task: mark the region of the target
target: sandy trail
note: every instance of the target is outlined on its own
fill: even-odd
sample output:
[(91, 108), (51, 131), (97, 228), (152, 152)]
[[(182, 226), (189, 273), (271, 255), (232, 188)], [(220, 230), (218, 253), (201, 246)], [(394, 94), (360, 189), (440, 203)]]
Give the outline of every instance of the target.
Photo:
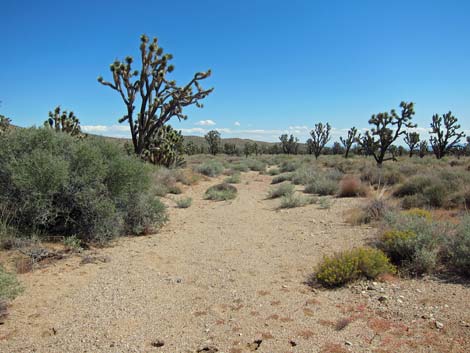
[[(361, 307), (361, 299), (349, 297), (342, 292), (314, 291), (305, 283), (314, 266), (324, 254), (362, 244), (374, 231), (366, 227), (352, 227), (343, 222), (343, 212), (359, 203), (357, 199), (337, 199), (330, 210), (321, 210), (315, 205), (288, 210), (277, 211), (278, 200), (265, 200), (271, 177), (248, 172), (243, 178), (237, 198), (229, 202), (215, 202), (203, 200), (203, 191), (216, 180), (205, 181), (187, 189), (184, 195), (193, 197), (193, 205), (188, 209), (169, 208), (170, 221), (157, 235), (137, 238), (121, 239), (114, 246), (98, 251), (109, 258), (109, 262), (79, 266), (79, 258), (62, 261), (53, 266), (21, 276), (26, 292), (12, 303), (10, 319), (0, 329), (0, 352), (196, 352), (202, 348), (217, 347), (219, 352), (234, 353), (255, 351), (264, 352), (320, 352), (327, 344), (352, 341), (355, 351), (368, 351), (367, 339), (360, 336), (374, 333), (364, 331), (364, 322), (352, 322), (346, 330), (338, 332), (326, 323), (342, 318), (347, 307)], [(151, 344), (159, 340), (165, 342), (161, 348)]]

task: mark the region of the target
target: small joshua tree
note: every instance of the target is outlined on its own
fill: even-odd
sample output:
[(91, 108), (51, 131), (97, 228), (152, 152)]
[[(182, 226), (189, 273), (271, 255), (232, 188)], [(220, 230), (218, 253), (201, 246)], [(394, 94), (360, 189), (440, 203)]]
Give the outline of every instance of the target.
[(235, 144), (233, 143), (225, 143), (223, 149), (225, 154), (230, 155), (234, 155), (238, 154), (238, 150)]
[(53, 111), (49, 111), (49, 117), (44, 123), (45, 128), (51, 128), (58, 132), (63, 132), (71, 135), (72, 136), (82, 137), (84, 136), (81, 132), (80, 122), (79, 120), (72, 111), (68, 112), (66, 110), (62, 111), (59, 105)]
[(149, 147), (146, 151), (147, 154), (146, 159), (154, 164), (169, 167), (179, 167), (184, 165), (184, 160), (183, 156), (184, 150), (184, 139), (180, 131), (175, 131), (170, 125), (166, 125), (157, 131), (157, 132), (149, 146)]
[(433, 151), (437, 159), (440, 159), (450, 152), (455, 147), (459, 144), (460, 140), (465, 136), (464, 132), (458, 132), (461, 126), (457, 123), (458, 119), (449, 112), (440, 116), (437, 114), (433, 115), (431, 124), (430, 139), (430, 143)]
[(348, 135), (346, 138), (340, 137), (340, 140), (343, 145), (345, 149), (345, 153), (343, 157), (348, 158), (349, 152), (352, 146), (356, 141), (357, 132), (357, 128), (356, 127), (352, 127), (352, 128), (348, 130)]
[(313, 155), (314, 150), (313, 145), (313, 141), (310, 137), (309, 139), (307, 139), (306, 143), (306, 147), (307, 153), (311, 155), (312, 153)]
[(422, 140), (419, 144), (419, 156), (420, 158), (424, 158), (427, 154), (429, 150), (429, 146), (427, 141), (426, 140)]
[(253, 153), (253, 149), (254, 149), (252, 144), (250, 142), (246, 142), (244, 145), (244, 153), (246, 158), (251, 154)]
[(371, 130), (366, 132), (362, 138), (359, 136), (357, 141), (365, 151), (373, 156), (378, 166), (381, 167), (383, 162), (387, 160), (392, 160), (396, 158), (393, 154), (390, 158), (385, 158), (390, 147), (401, 135), (406, 134), (405, 128), (414, 128), (417, 126), (411, 122), (412, 118), (415, 113), (413, 103), (401, 102), (400, 104), (401, 112), (399, 115), (393, 108), (390, 112), (391, 113), (385, 112), (372, 115), (371, 119), (369, 119), (369, 124), (373, 126)]
[(172, 118), (176, 117), (180, 120), (184, 120), (188, 117), (183, 114), (183, 109), (188, 106), (195, 105), (202, 108), (200, 101), (207, 97), (214, 89), (202, 89), (200, 82), (210, 76), (211, 71), (199, 72), (186, 84), (179, 87), (174, 80), (168, 79), (167, 75), (174, 70), (174, 66), (168, 62), (174, 57), (170, 54), (164, 53), (163, 48), (159, 46), (157, 38), (150, 41), (146, 35), (142, 35), (140, 47), (141, 65), (140, 70), (132, 69), (133, 58), (129, 56), (122, 61), (116, 60), (110, 67), (112, 78), (111, 82), (106, 81), (100, 76), (98, 82), (118, 92), (126, 107), (126, 114), (119, 120), (120, 124), (126, 121), (129, 125), (134, 150), (136, 154), (145, 158), (157, 132)]
[(194, 155), (198, 153), (199, 152), (198, 148), (194, 142), (192, 141), (188, 141), (184, 147), (184, 152), (188, 155)]
[(216, 155), (219, 151), (220, 142), (221, 142), (220, 132), (216, 130), (210, 130), (205, 136), (206, 141), (208, 144), (209, 151), (212, 155)]
[(420, 137), (419, 133), (415, 132), (407, 132), (404, 138), (404, 142), (408, 145), (409, 149), (409, 157), (411, 158), (413, 155), (414, 150), (415, 150), (418, 145), (420, 141)]
[(330, 141), (331, 137), (331, 126), (327, 122), (324, 126), (322, 122), (315, 124), (314, 129), (310, 133), (312, 138), (312, 142), (313, 153), (317, 160), (326, 144)]
[(289, 137), (288, 134), (282, 134), (279, 138), (281, 142), (281, 146), (283, 153), (290, 154), (297, 154), (298, 150), (298, 143), (299, 139), (291, 134)]
[(0, 135), (8, 130), (10, 126), (11, 121), (12, 120), (2, 115), (0, 115)]

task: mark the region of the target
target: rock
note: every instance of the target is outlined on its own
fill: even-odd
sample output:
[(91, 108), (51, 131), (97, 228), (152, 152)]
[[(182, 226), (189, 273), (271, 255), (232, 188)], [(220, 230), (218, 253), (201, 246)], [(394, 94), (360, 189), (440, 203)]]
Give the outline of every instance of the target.
[(345, 341), (345, 345), (350, 346), (354, 345), (349, 341)]
[(290, 339), (289, 344), (293, 347), (297, 346), (297, 343), (295, 341), (291, 340)]
[(437, 329), (442, 329), (444, 328), (444, 324), (438, 321), (435, 321), (435, 325)]
[(381, 296), (378, 298), (378, 302), (379, 301), (382, 303), (386, 302), (388, 299), (388, 297), (386, 296)]
[(153, 342), (150, 344), (154, 347), (158, 347), (156, 348), (163, 347), (165, 344), (163, 340), (162, 340), (157, 340)]
[(197, 350), (197, 353), (201, 353), (205, 352), (210, 353), (215, 353), (219, 351), (215, 346), (206, 346)]

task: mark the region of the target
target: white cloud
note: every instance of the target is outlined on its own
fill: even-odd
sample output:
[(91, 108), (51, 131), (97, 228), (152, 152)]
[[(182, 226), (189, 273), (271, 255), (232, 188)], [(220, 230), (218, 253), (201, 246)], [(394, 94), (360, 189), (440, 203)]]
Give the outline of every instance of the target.
[(128, 125), (82, 125), (81, 128), (83, 132), (93, 134), (109, 136), (114, 137), (130, 137), (130, 131)]
[(234, 124), (236, 126), (240, 126), (241, 125), (239, 121), (235, 121)]
[(212, 120), (208, 119), (209, 120), (202, 120), (195, 123), (195, 125), (202, 126), (212, 126), (217, 124)]

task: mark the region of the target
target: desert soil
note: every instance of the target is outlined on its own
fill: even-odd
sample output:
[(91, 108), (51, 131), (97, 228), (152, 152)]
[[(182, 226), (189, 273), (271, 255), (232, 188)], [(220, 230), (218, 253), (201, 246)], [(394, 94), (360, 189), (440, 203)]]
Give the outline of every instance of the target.
[[(345, 213), (365, 201), (358, 199), (335, 199), (330, 209), (321, 209), (316, 205), (278, 211), (279, 200), (265, 200), (271, 177), (247, 172), (238, 186), (239, 193), (234, 201), (216, 202), (203, 200), (204, 190), (218, 180), (204, 181), (186, 188), (184, 194), (193, 198), (193, 206), (178, 210), (168, 198), (170, 220), (157, 235), (120, 239), (109, 247), (86, 252), (19, 276), (26, 290), (11, 304), (9, 317), (0, 328), (0, 352), (213, 352), (238, 353), (255, 351), (268, 353), (309, 352), (470, 352), (470, 289), (468, 284), (449, 283), (430, 278), (417, 280), (393, 278), (385, 282), (363, 282), (337, 290), (324, 290), (308, 286), (309, 276), (323, 255), (365, 244), (374, 237), (376, 230), (363, 226), (351, 226), (345, 222)], [(83, 258), (97, 260), (86, 264), (80, 263)]]

